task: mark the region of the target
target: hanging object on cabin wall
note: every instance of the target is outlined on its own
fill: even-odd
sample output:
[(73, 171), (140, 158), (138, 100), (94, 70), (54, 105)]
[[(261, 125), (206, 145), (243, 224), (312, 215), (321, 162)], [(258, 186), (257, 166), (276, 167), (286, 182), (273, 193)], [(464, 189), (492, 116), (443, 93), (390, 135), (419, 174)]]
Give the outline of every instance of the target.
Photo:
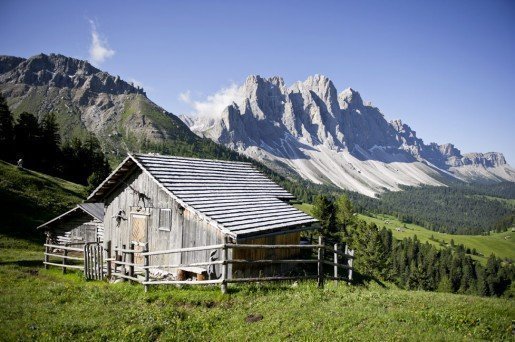
[(139, 201), (143, 201), (143, 207), (148, 207), (145, 201), (147, 200), (151, 200), (151, 198), (144, 193), (139, 191), (129, 184), (124, 182), (128, 187), (128, 188), (132, 190), (133, 194), (137, 195), (138, 197), (138, 201), (137, 205), (139, 205)]
[(117, 214), (112, 217), (116, 219), (116, 226), (118, 227), (120, 224), (122, 220), (127, 220), (126, 214), (124, 210), (119, 210)]

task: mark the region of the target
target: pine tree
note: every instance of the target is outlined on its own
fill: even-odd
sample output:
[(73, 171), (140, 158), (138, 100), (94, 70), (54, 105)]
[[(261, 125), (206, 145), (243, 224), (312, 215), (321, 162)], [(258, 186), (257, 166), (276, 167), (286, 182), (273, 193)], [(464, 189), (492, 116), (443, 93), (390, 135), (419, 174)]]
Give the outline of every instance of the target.
[(5, 99), (0, 95), (0, 159), (8, 161), (13, 161), (15, 157), (14, 154), (14, 136), (13, 117), (10, 111)]
[(321, 195), (317, 195), (313, 203), (312, 215), (320, 221), (321, 226), (323, 235), (328, 236), (332, 236), (337, 231), (333, 204), (327, 196)]
[(20, 115), (14, 128), (15, 137), (14, 141), (16, 146), (17, 158), (22, 158), (24, 166), (30, 168), (39, 169), (41, 157), (40, 150), (40, 144), (41, 132), (39, 124), (35, 116), (26, 112), (20, 113)]
[(55, 114), (51, 113), (44, 117), (41, 123), (41, 159), (42, 157), (41, 166), (43, 172), (53, 174), (57, 174), (59, 168), (61, 151), (60, 148), (61, 140), (59, 132), (59, 127), (56, 121)]

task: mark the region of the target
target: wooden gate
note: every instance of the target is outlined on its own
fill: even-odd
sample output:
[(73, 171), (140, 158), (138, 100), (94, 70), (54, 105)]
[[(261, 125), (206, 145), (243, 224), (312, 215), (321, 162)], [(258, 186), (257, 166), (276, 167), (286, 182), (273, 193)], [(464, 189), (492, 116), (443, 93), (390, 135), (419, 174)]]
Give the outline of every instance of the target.
[(143, 245), (146, 241), (147, 229), (147, 221), (148, 215), (142, 214), (131, 214), (131, 224), (132, 228), (131, 235), (131, 242), (136, 242), (134, 250), (139, 252), (134, 254), (134, 258), (133, 262), (136, 264), (143, 264), (145, 258), (141, 254), (143, 251)]
[(84, 245), (84, 274), (86, 279), (97, 280), (102, 280), (104, 276), (104, 272), (103, 249), (101, 242), (89, 242)]

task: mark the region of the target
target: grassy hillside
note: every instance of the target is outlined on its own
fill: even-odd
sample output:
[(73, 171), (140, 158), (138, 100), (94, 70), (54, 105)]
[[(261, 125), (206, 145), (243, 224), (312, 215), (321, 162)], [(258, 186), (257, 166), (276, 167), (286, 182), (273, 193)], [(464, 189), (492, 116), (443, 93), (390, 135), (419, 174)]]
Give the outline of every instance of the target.
[[(222, 295), (218, 287), (189, 288), (157, 287), (145, 293), (141, 285), (117, 284), (84, 281), (79, 274), (62, 275), (59, 270), (45, 270), (41, 268), (42, 251), (21, 246), (20, 248), (0, 249), (0, 336), (5, 340), (209, 340), (402, 340), (462, 340), (477, 339), (500, 340), (512, 338), (512, 321), (515, 317), (515, 305), (512, 300), (403, 290), (375, 284), (367, 286), (349, 286), (342, 283), (336, 286), (330, 281), (323, 290), (317, 289), (314, 282), (302, 282), (297, 287), (289, 283), (231, 286), (229, 295)], [(258, 317), (253, 323), (251, 317)]]
[(0, 234), (6, 234), (16, 236), (35, 237), (35, 227), (49, 219), (71, 208), (77, 203), (81, 202), (85, 195), (84, 187), (58, 178), (29, 170), (20, 170), (16, 166), (0, 161), (0, 206), (3, 212), (0, 227)]
[[(473, 256), (485, 264), (488, 256), (492, 253), (501, 258), (509, 258), (515, 261), (515, 232), (509, 231), (501, 233), (497, 233), (486, 236), (476, 235), (454, 235), (435, 232), (415, 224), (405, 224), (406, 228), (403, 223), (391, 216), (385, 215), (378, 215), (374, 217), (359, 214), (358, 217), (363, 220), (374, 223), (379, 227), (385, 227), (391, 230), (395, 238), (400, 239), (416, 236), (422, 242), (428, 242), (438, 247), (449, 245), (452, 238), (456, 245), (463, 244), (466, 248), (475, 249), (484, 256)], [(312, 205), (305, 203), (295, 206), (306, 213), (310, 213)], [(399, 232), (396, 228), (401, 228)], [(433, 237), (437, 242), (430, 238)]]

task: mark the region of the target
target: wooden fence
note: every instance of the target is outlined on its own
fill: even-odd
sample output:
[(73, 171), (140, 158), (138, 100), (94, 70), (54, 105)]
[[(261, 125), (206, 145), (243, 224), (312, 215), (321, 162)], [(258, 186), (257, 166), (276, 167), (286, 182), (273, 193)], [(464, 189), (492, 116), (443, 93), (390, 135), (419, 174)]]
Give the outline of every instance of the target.
[[(44, 258), (44, 265), (46, 270), (50, 266), (54, 266), (62, 268), (63, 275), (67, 272), (67, 269), (82, 270), (86, 279), (100, 280), (104, 278), (104, 262), (103, 258), (104, 254), (104, 250), (100, 242), (76, 243), (54, 244), (48, 241), (44, 245), (45, 249)], [(60, 263), (56, 261), (52, 259), (59, 259)]]
[[(318, 287), (323, 287), (325, 280), (343, 281), (352, 282), (354, 252), (346, 246), (343, 252), (338, 244), (329, 246), (323, 243), (323, 237), (319, 237), (318, 244), (302, 245), (268, 245), (234, 244), (227, 241), (223, 244), (156, 251), (149, 251), (146, 243), (133, 242), (128, 246), (116, 247), (112, 249), (114, 256), (107, 259), (107, 275), (130, 280), (143, 284), (146, 291), (151, 285), (176, 284), (200, 285), (211, 284), (220, 284), (223, 293), (227, 293), (227, 285), (231, 283), (317, 279)], [(257, 265), (286, 264), (316, 264), (316, 274), (284, 276), (284, 275), (260, 277), (241, 277), (233, 278), (229, 273), (230, 264)], [(246, 260), (229, 258), (229, 249), (266, 249), (270, 250), (283, 249), (291, 249), (296, 250), (305, 249), (316, 251), (316, 258)], [(167, 279), (150, 279), (150, 269), (158, 269), (162, 268), (173, 269), (213, 266), (220, 265), (221, 269), (221, 275), (218, 279), (189, 280)], [(152, 256), (198, 251), (205, 251), (208, 250), (221, 250), (221, 260), (214, 260), (184, 264), (166, 265), (152, 265), (150, 261)], [(136, 253), (143, 257), (144, 263), (140, 265), (134, 261)], [(332, 272), (326, 272), (330, 269), (323, 266), (331, 266)]]
[[(44, 245), (45, 249), (44, 258), (44, 266), (46, 270), (50, 266), (54, 266), (62, 268), (63, 275), (69, 269), (84, 270), (84, 252), (83, 243), (67, 243), (63, 245), (49, 243), (51, 241), (47, 241)], [(60, 259), (62, 261), (58, 262), (50, 258), (56, 259)], [(82, 264), (75, 263), (80, 260)], [(79, 247), (73, 247), (75, 246), (81, 246)]]

